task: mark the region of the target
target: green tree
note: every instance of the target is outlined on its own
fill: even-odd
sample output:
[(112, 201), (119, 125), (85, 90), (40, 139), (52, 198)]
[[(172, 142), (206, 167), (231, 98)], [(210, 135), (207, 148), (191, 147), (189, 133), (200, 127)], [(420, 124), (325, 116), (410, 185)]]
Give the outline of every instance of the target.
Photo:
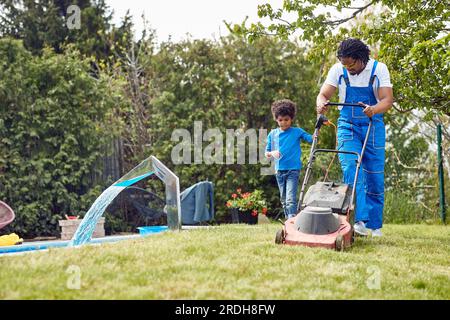
[[(131, 17), (128, 12), (123, 18), (122, 23), (117, 27), (112, 24), (112, 12), (104, 0), (79, 0), (75, 1), (67, 0), (0, 0), (0, 37), (10, 37), (23, 40), (25, 48), (35, 54), (41, 54), (44, 47), (50, 47), (57, 53), (62, 53), (68, 44), (73, 44), (84, 56), (89, 57), (93, 56), (97, 65), (116, 62), (127, 50), (132, 38), (132, 26)], [(80, 28), (69, 28), (67, 24), (68, 20), (74, 13), (67, 11), (70, 5), (77, 5), (80, 9)]]
[(44, 50), (42, 56), (34, 57), (23, 46), (20, 40), (0, 39), (0, 46), (0, 135), (0, 198), (10, 204), (16, 213), (16, 220), (10, 225), (11, 229), (23, 236), (56, 235), (58, 231), (57, 220), (68, 214), (80, 215), (87, 210), (102, 186), (109, 181), (103, 181), (102, 185), (94, 186), (92, 177), (95, 169), (102, 170), (97, 161), (102, 154), (102, 146), (108, 138), (117, 133), (113, 112), (119, 98), (114, 88), (114, 83), (105, 77), (93, 78), (90, 74), (90, 65), (88, 60), (83, 60), (78, 52), (69, 50), (64, 54), (55, 54), (50, 50)]
[[(247, 40), (229, 37), (216, 42), (201, 40), (188, 40), (178, 43), (164, 43), (152, 59), (151, 71), (144, 70), (144, 74), (152, 74), (152, 98), (149, 107), (153, 116), (149, 119), (148, 126), (151, 142), (147, 153), (155, 155), (168, 164), (172, 163), (171, 154), (172, 148), (181, 141), (171, 141), (172, 132), (176, 129), (186, 129), (194, 137), (194, 121), (201, 121), (204, 133), (209, 128), (218, 128), (225, 138), (226, 129), (273, 129), (276, 125), (269, 108), (275, 99), (290, 98), (298, 104), (298, 115), (295, 123), (311, 132), (315, 118), (314, 111), (314, 91), (316, 80), (313, 75), (316, 67), (305, 59), (303, 49), (294, 43), (267, 38), (262, 38), (250, 44)], [(263, 188), (271, 203), (272, 212), (280, 207), (276, 182), (274, 176), (261, 176), (260, 171), (261, 165), (257, 164), (237, 164), (235, 153), (234, 164), (181, 164), (174, 167), (175, 172), (179, 175), (183, 189), (198, 181), (207, 179), (215, 184), (216, 207), (219, 215), (224, 214), (226, 201), (238, 186), (245, 192)], [(212, 141), (205, 141), (202, 146), (204, 150)], [(222, 140), (224, 156), (226, 144)], [(247, 152), (246, 163), (249, 157)]]
[[(358, 37), (375, 48), (379, 59), (388, 65), (395, 90), (396, 102), (394, 106), (401, 111), (409, 111), (415, 108), (420, 108), (429, 112), (428, 119), (435, 113), (450, 115), (450, 107), (448, 100), (450, 93), (449, 77), (450, 73), (449, 26), (449, 9), (448, 2), (440, 0), (423, 1), (415, 0), (407, 1), (379, 0), (365, 1), (363, 5), (360, 1), (342, 0), (333, 1), (319, 0), (306, 1), (301, 0), (284, 0), (281, 8), (275, 9), (269, 4), (258, 5), (258, 14), (260, 18), (268, 18), (271, 22), (266, 26), (260, 22), (246, 26), (245, 20), (241, 25), (228, 26), (233, 32), (246, 36), (251, 40), (262, 35), (272, 34), (285, 39), (299, 31), (298, 38), (311, 44), (310, 56), (319, 61), (327, 61), (325, 58), (335, 54), (338, 42), (347, 37)], [(295, 15), (293, 19), (285, 18), (286, 14)], [(322, 69), (327, 72), (329, 63)], [(337, 12), (337, 16), (333, 16), (333, 12)]]

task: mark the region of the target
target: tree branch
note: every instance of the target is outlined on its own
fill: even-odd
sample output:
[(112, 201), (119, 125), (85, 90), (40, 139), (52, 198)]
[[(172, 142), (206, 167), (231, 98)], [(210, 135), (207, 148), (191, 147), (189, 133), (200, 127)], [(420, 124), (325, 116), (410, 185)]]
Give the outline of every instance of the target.
[(362, 7), (357, 8), (357, 10), (353, 12), (353, 14), (349, 17), (343, 19), (325, 22), (325, 24), (333, 26), (336, 26), (346, 22), (354, 18), (360, 13), (372, 5), (375, 1), (372, 1), (366, 5)]
[(392, 150), (392, 151), (400, 166), (406, 169), (416, 170), (423, 171), (427, 170), (426, 168), (418, 166), (416, 167), (412, 167), (405, 164), (401, 161), (395, 149)]
[(415, 109), (417, 108), (415, 107), (414, 107), (407, 109), (401, 109), (397, 107), (394, 105), (393, 104), (393, 108), (397, 111), (401, 113), (405, 113), (410, 112)]

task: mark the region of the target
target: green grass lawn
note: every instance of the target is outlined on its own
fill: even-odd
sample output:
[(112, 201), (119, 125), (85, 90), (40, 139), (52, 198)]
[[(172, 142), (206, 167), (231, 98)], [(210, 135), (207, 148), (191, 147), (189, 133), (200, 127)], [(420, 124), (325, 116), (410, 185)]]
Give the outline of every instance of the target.
[[(215, 228), (163, 233), (136, 240), (70, 249), (65, 248), (16, 256), (0, 257), (0, 299), (450, 299), (450, 227), (435, 225), (385, 225), (383, 238), (358, 238), (352, 248), (342, 253), (324, 249), (279, 245), (274, 244), (275, 231), (280, 228), (280, 224), (264, 224), (259, 226), (236, 225), (224, 225)], [(78, 278), (80, 289), (73, 289)]]

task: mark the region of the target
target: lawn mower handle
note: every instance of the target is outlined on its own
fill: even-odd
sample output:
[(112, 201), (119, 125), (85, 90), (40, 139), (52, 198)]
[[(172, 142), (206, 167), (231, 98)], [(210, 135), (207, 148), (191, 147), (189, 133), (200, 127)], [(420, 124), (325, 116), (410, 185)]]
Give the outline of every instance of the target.
[(357, 156), (357, 161), (359, 162), (361, 158), (360, 154), (357, 152), (347, 151), (332, 149), (314, 149), (313, 154), (314, 155), (317, 153), (323, 152), (324, 153), (329, 153), (344, 154), (353, 155)]
[(363, 105), (352, 103), (338, 103), (332, 102), (328, 102), (324, 105), (327, 106), (353, 106), (365, 108), (365, 106)]
[[(317, 144), (318, 140), (319, 131), (322, 125), (327, 123), (328, 119), (324, 115), (320, 114), (317, 119), (313, 136), (313, 140), (310, 153), (308, 162), (306, 167), (305, 176), (302, 185), (298, 202), (297, 207), (297, 214), (301, 209), (302, 203), (305, 192), (306, 185), (310, 177), (312, 168), (312, 164), (314, 160), (316, 152), (328, 152), (348, 154), (353, 154), (357, 156), (357, 166), (355, 175), (353, 185), (356, 185), (358, 179), (359, 173), (359, 169), (361, 165), (367, 144), (369, 136), (373, 123), (373, 119), (369, 116), (369, 124), (368, 128), (360, 154), (356, 152), (342, 151), (326, 149), (316, 149)], [(364, 108), (366, 107), (363, 105), (351, 103), (341, 103), (329, 102), (324, 105), (329, 106), (354, 106)], [(353, 208), (355, 200), (355, 194), (356, 188), (352, 188), (352, 192), (350, 200), (350, 207)]]

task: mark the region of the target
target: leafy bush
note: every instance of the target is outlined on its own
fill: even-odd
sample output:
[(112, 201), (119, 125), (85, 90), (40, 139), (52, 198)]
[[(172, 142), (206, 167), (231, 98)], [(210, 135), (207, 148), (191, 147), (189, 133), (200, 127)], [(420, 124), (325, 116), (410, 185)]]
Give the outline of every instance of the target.
[[(228, 213), (225, 204), (232, 190), (238, 185), (247, 190), (263, 188), (269, 206), (268, 211), (275, 216), (280, 204), (278, 187), (274, 176), (261, 175), (261, 164), (249, 164), (248, 160), (251, 152), (247, 149), (245, 164), (238, 164), (235, 149), (233, 163), (225, 164), (213, 164), (197, 163), (185, 164), (172, 165), (171, 153), (174, 146), (181, 142), (172, 140), (172, 132), (176, 129), (186, 129), (194, 138), (194, 121), (202, 122), (203, 134), (208, 129), (217, 128), (225, 138), (227, 129), (233, 129), (235, 142), (239, 130), (262, 129), (269, 131), (276, 126), (270, 110), (271, 103), (276, 99), (289, 98), (297, 103), (298, 111), (294, 125), (301, 126), (311, 133), (315, 120), (315, 106), (314, 95), (317, 89), (317, 80), (314, 76), (317, 68), (304, 58), (304, 50), (294, 43), (265, 38), (250, 44), (242, 39), (228, 37), (216, 42), (202, 40), (186, 41), (179, 43), (164, 43), (156, 54), (147, 63), (143, 62), (144, 73), (152, 75), (153, 97), (148, 107), (151, 115), (146, 125), (151, 136), (151, 143), (147, 150), (147, 154), (153, 154), (169, 165), (180, 178), (182, 189), (202, 180), (212, 181), (215, 186), (216, 213), (218, 218)], [(212, 141), (202, 141), (202, 151), (210, 145)], [(226, 144), (224, 138), (221, 142), (224, 157)], [(199, 150), (193, 150), (193, 139), (189, 146), (192, 153)]]
[(33, 57), (18, 40), (0, 39), (0, 46), (0, 133), (0, 198), (9, 204), (16, 212), (16, 219), (9, 227), (22, 236), (56, 235), (58, 231), (58, 220), (66, 214), (78, 215), (87, 210), (101, 190), (101, 186), (92, 186), (91, 174), (96, 167), (102, 145), (113, 130), (109, 127), (106, 135), (106, 127), (113, 104), (113, 91), (108, 85), (107, 79), (95, 79), (89, 73), (89, 61), (81, 59), (77, 53), (69, 51), (63, 55), (57, 55), (47, 49), (41, 57)]

